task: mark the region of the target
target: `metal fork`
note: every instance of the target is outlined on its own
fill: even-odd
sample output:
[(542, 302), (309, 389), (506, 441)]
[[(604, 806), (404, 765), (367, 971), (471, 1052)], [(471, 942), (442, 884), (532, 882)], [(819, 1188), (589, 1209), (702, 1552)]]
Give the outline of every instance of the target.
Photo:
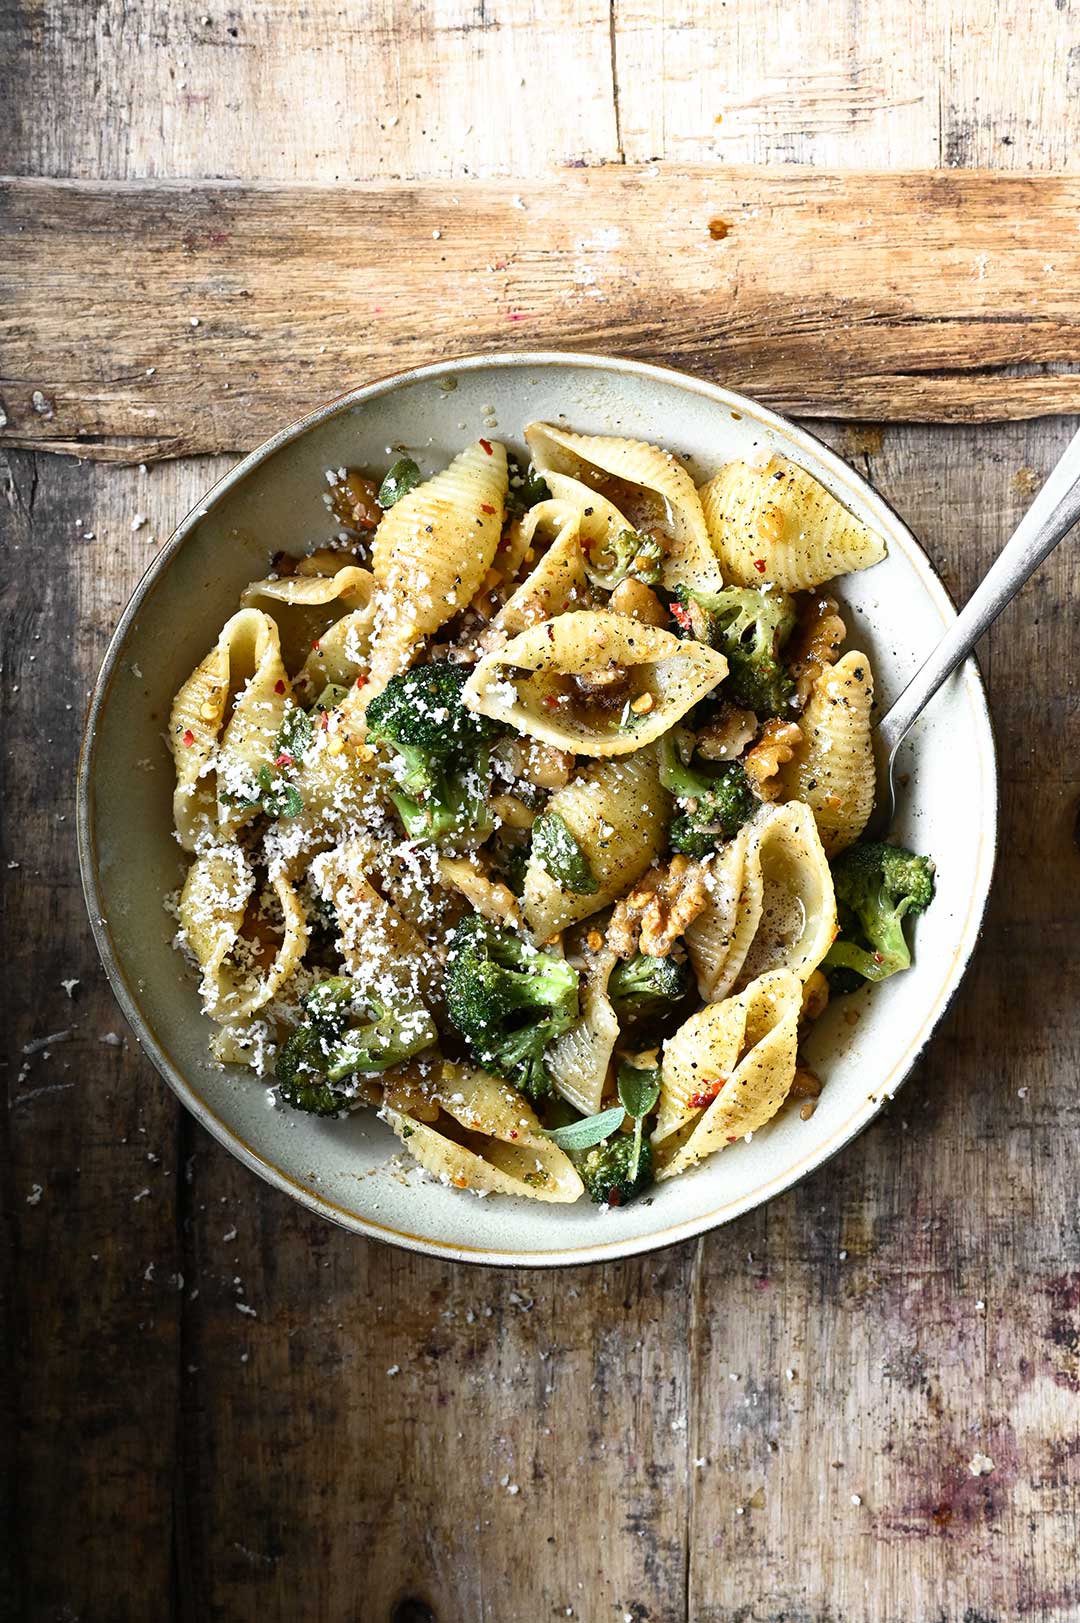
[(1080, 519), (1080, 430), (1074, 436), (1011, 537), (946, 634), (875, 728), (875, 753), (880, 766), (880, 794), (873, 822), (875, 830), (890, 827), (896, 810), (895, 771), (899, 745), (931, 699), (1051, 551), (1066, 537)]

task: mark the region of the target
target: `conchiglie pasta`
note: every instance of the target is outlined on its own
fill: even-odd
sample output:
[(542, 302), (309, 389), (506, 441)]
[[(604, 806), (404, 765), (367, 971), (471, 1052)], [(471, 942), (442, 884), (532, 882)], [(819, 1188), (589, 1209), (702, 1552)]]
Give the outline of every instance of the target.
[(730, 992), (761, 919), (762, 884), (759, 860), (747, 860), (751, 846), (757, 854), (757, 830), (748, 823), (704, 869), (710, 904), (686, 929), (685, 941), (701, 997), (708, 1002), (723, 999)]
[(874, 689), (872, 672), (867, 655), (853, 651), (819, 675), (800, 721), (802, 740), (791, 761), (780, 769), (781, 791), (787, 799), (803, 801), (812, 809), (826, 854), (832, 858), (858, 838), (868, 822), (875, 796), (875, 773), (871, 729), (871, 713)]
[(665, 1046), (662, 1063), (662, 1083), (657, 1126), (652, 1136), (659, 1180), (679, 1174), (714, 1153), (758, 1130), (774, 1116), (789, 1092), (795, 1072), (798, 1024), (803, 985), (791, 971), (780, 970), (757, 978), (738, 996), (707, 1005), (690, 1018)]
[(596, 892), (586, 895), (567, 892), (534, 857), (526, 868), (522, 912), (533, 939), (541, 943), (566, 926), (589, 916), (621, 895), (641, 877), (663, 847), (671, 802), (660, 782), (656, 751), (650, 747), (624, 758), (589, 762), (568, 785), (552, 794), (546, 810), (560, 816), (588, 862), (597, 883)]
[(571, 1161), (543, 1132), (531, 1107), (514, 1088), (482, 1071), (446, 1063), (434, 1094), (444, 1114), (431, 1125), (413, 1116), (384, 1107), (382, 1114), (416, 1161), (441, 1182), (483, 1193), (507, 1194), (552, 1203), (574, 1202), (583, 1194), (583, 1184)]
[(547, 1067), (556, 1092), (586, 1116), (598, 1112), (620, 1027), (614, 1009), (607, 995), (607, 983), (617, 960), (614, 952), (606, 951), (595, 959), (583, 981), (580, 996), (580, 1014), (578, 1020), (553, 1043), (546, 1056)]
[(701, 642), (680, 639), (662, 629), (607, 610), (571, 610), (521, 632), (503, 648), (485, 656), (475, 668), (463, 691), (467, 706), (535, 738), (580, 755), (611, 756), (633, 753), (665, 732), (724, 678), (728, 669), (725, 657)]
[(401, 997), (412, 1003), (429, 1003), (438, 1000), (438, 963), (428, 943), (370, 883), (379, 866), (379, 848), (374, 841), (355, 838), (317, 860), (314, 870), (322, 895), (334, 908), (338, 923), (340, 952), (349, 975), (382, 1001), (392, 1004)]
[(812, 588), (840, 574), (866, 568), (885, 558), (885, 542), (852, 514), (807, 472), (776, 454), (762, 470), (741, 461), (730, 462), (700, 490), (701, 503), (710, 534), (728, 581), (741, 586), (757, 586), (765, 579), (788, 591)]
[(573, 434), (549, 424), (533, 423), (524, 432), (535, 464), (547, 476), (566, 475), (605, 496), (628, 518), (634, 529), (659, 531), (667, 538), (668, 548), (661, 582), (669, 591), (683, 584), (703, 590), (717, 590), (723, 582), (698, 495), (688, 472), (673, 454), (640, 440)]
[(824, 957), (835, 936), (837, 925), (835, 899), (831, 871), (810, 809), (800, 802), (791, 802), (774, 810), (758, 827), (748, 850), (747, 869), (757, 874), (760, 905), (757, 923), (738, 969), (734, 986), (741, 988), (767, 971), (789, 970), (804, 984)]
[(282, 658), (276, 622), (260, 611), (249, 607), (233, 615), (221, 630), (217, 643), (176, 694), (170, 715), (169, 742), (177, 769), (173, 803), (174, 819), (182, 848), (193, 851), (198, 838), (212, 832), (225, 839), (251, 817), (251, 810), (234, 804), (249, 797), (261, 767), (273, 761), (273, 744), (292, 693)]
[(577, 599), (588, 596), (588, 583), (582, 546), (580, 515), (574, 507), (563, 502), (552, 501), (539, 504), (529, 511), (522, 525), (527, 545), (532, 545), (541, 528), (552, 527), (555, 531), (554, 538), (531, 571), (499, 611), (494, 623), (499, 630), (511, 637), (533, 625), (558, 615)]
[(712, 899), (709, 907), (688, 927), (686, 942), (701, 996), (708, 1001), (720, 1001), (767, 970), (789, 969), (804, 983), (826, 953), (836, 933), (836, 910), (830, 869), (810, 810), (797, 801), (765, 811), (739, 834), (707, 870)]
[(281, 914), (280, 940), (275, 946), (275, 934), (242, 936), (247, 907), (255, 892), (255, 878), (246, 859), (236, 846), (215, 847), (196, 858), (188, 872), (180, 898), (179, 913), (184, 938), (197, 959), (201, 972), (200, 988), (205, 1012), (222, 1023), (247, 1019), (276, 995), (298, 968), (307, 949), (308, 937), (304, 910), (289, 879), (280, 873), (270, 880)]
[(492, 564), (500, 539), (507, 488), (507, 459), (504, 445), (482, 439), (467, 448), (444, 470), (402, 497), (381, 519), (372, 547), (372, 567), (377, 589), (378, 617), (371, 649), (371, 671), (367, 699), (380, 690), (391, 676), (411, 664), (422, 639), (431, 635), (468, 604), (476, 594)]
[(342, 564), (339, 555), (337, 568), (328, 573), (297, 574), (252, 582), (240, 596), (243, 607), (261, 607), (274, 616), (281, 638), (282, 657), (292, 672), (306, 664), (313, 645), (325, 637), (343, 618), (369, 608), (375, 583), (370, 571), (351, 564)]

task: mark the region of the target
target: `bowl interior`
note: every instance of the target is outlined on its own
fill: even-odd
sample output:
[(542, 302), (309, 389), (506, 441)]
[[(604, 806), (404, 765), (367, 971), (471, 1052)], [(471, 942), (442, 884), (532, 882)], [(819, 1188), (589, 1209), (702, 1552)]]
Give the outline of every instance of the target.
[(522, 427), (535, 417), (555, 420), (579, 430), (644, 437), (688, 456), (695, 476), (706, 477), (727, 459), (779, 449), (797, 460), (888, 539), (889, 559), (842, 585), (850, 642), (871, 654), (883, 703), (896, 695), (954, 615), (946, 594), (906, 528), (861, 479), (815, 440), (741, 397), (661, 369), (583, 357), (517, 356), (447, 364), (357, 392), (253, 454), (189, 517), (152, 566), (124, 616), (99, 680), (83, 761), (80, 830), (85, 878), (95, 933), (120, 1002), (155, 1064), (196, 1115), (249, 1165), (331, 1218), (396, 1242), (479, 1260), (557, 1262), (628, 1253), (673, 1241), (733, 1217), (782, 1189), (826, 1158), (864, 1125), (907, 1073), (958, 983), (977, 937), (992, 870), (996, 820), (996, 772), (989, 716), (976, 668), (970, 663), (941, 692), (910, 738), (899, 835), (938, 861), (938, 898), (916, 928), (916, 967), (875, 990), (831, 1007), (814, 1032), (808, 1055), (827, 1086), (809, 1122), (790, 1106), (764, 1130), (625, 1210), (603, 1212), (585, 1203), (567, 1208), (466, 1194), (419, 1180), (386, 1126), (364, 1112), (344, 1122), (324, 1122), (278, 1108), (252, 1073), (216, 1067), (207, 1052), (210, 1024), (200, 1012), (194, 979), (170, 944), (175, 925), (162, 903), (182, 882), (184, 863), (171, 833), (171, 763), (162, 738), (173, 693), (212, 643), (246, 582), (265, 573), (269, 556), (329, 537), (324, 470), (344, 464), (384, 465), (404, 446), (428, 472), (444, 464), (467, 440), (486, 433), (520, 446)]

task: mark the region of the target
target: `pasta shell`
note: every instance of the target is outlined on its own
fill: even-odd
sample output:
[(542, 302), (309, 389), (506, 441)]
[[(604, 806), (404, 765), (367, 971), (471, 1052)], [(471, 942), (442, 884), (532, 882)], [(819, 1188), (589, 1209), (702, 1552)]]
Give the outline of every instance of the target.
[(792, 971), (803, 985), (824, 957), (836, 934), (837, 922), (832, 875), (810, 808), (794, 800), (772, 811), (756, 830), (747, 857), (748, 874), (756, 871), (760, 910), (757, 924), (736, 972), (735, 987), (742, 988), (767, 971)]
[(334, 907), (338, 919), (340, 951), (349, 975), (382, 1001), (391, 1004), (403, 998), (412, 1003), (434, 1003), (440, 994), (441, 969), (426, 941), (372, 885), (368, 876), (379, 855), (374, 841), (351, 839), (316, 862), (315, 870), (321, 893)]
[(270, 879), (282, 912), (284, 927), (281, 943), (265, 970), (231, 958), (239, 942), (248, 901), (254, 893), (254, 874), (237, 846), (216, 847), (196, 858), (187, 874), (178, 909), (185, 939), (197, 958), (202, 974), (200, 988), (205, 1012), (222, 1023), (246, 1019), (271, 1000), (296, 971), (307, 949), (308, 937), (304, 909), (289, 879), (282, 873)]
[(199, 836), (212, 832), (224, 840), (253, 816), (252, 809), (239, 809), (219, 797), (219, 790), (244, 798), (256, 780), (259, 768), (273, 760), (273, 745), (292, 692), (282, 660), (277, 625), (267, 614), (249, 607), (232, 616), (222, 629), (216, 645), (177, 692), (170, 715), (169, 742), (176, 766), (176, 785), (173, 802), (174, 821), (183, 849), (193, 851)]
[(731, 990), (761, 919), (762, 888), (760, 862), (746, 859), (752, 844), (756, 855), (756, 830), (748, 824), (705, 869), (710, 904), (685, 931), (684, 938), (701, 996), (706, 1002), (724, 999)]
[(407, 494), (383, 516), (372, 545), (372, 568), (377, 588), (377, 622), (371, 648), (371, 669), (367, 700), (382, 689), (389, 677), (410, 665), (419, 644), (464, 608), (473, 599), (494, 559), (501, 535), (507, 486), (506, 448), (498, 442), (478, 441), (461, 452), (448, 467)]
[[(632, 754), (665, 732), (727, 675), (727, 659), (704, 643), (683, 641), (666, 631), (607, 610), (570, 610), (520, 633), (503, 648), (482, 658), (463, 689), (464, 702), (471, 708), (554, 746), (593, 757)], [(622, 709), (598, 714), (577, 709), (571, 677), (626, 670), (631, 683)]]
[(371, 572), (351, 564), (342, 566), (338, 566), (331, 574), (302, 574), (253, 582), (242, 593), (241, 602), (244, 607), (260, 607), (272, 614), (278, 626), (283, 658), (290, 671), (306, 664), (315, 644), (326, 638), (341, 619), (365, 610), (371, 603), (375, 582)]
[(747, 825), (707, 871), (714, 902), (689, 926), (685, 938), (701, 996), (708, 1001), (720, 1001), (767, 970), (790, 969), (804, 983), (826, 953), (836, 933), (836, 912), (831, 873), (810, 809), (794, 800), (781, 807), (764, 809), (758, 819)]
[(584, 1193), (582, 1181), (569, 1158), (542, 1132), (532, 1108), (514, 1088), (482, 1071), (445, 1063), (436, 1096), (446, 1116), (432, 1125), (384, 1107), (383, 1115), (418, 1163), (443, 1183), (486, 1193), (506, 1194), (553, 1203), (572, 1203)]
[(868, 822), (874, 803), (876, 780), (871, 731), (871, 713), (874, 689), (873, 674), (867, 655), (853, 651), (819, 675), (800, 721), (803, 738), (791, 761), (780, 769), (781, 791), (788, 800), (805, 802), (812, 810), (826, 855), (833, 857), (857, 839)]
[(672, 453), (639, 440), (574, 434), (545, 423), (533, 423), (524, 431), (535, 465), (544, 474), (554, 494), (567, 496), (567, 488), (559, 478), (560, 474), (579, 481), (588, 491), (604, 495), (635, 529), (657, 529), (668, 538), (669, 547), (661, 582), (668, 591), (683, 583), (701, 590), (717, 590), (724, 584), (699, 499), (690, 474)]
[(671, 800), (661, 785), (655, 749), (647, 747), (628, 757), (590, 762), (577, 776), (551, 796), (546, 810), (561, 817), (589, 864), (599, 887), (591, 896), (566, 892), (538, 861), (532, 858), (527, 866), (521, 912), (535, 942), (542, 943), (568, 925), (586, 917), (616, 899), (639, 879), (664, 847)]
[(792, 972), (780, 970), (757, 978), (739, 996), (705, 1006), (688, 1020), (665, 1046), (662, 1064), (662, 1083), (658, 1122), (652, 1140), (657, 1150), (657, 1180), (675, 1176), (717, 1151), (759, 1129), (774, 1116), (786, 1097), (795, 1073), (798, 1023), (803, 985)]
[[(303, 805), (298, 815), (273, 822), (265, 837), (264, 850), (270, 872), (283, 871), (294, 874), (306, 867), (312, 858), (370, 820), (381, 800), (374, 752), (356, 741), (341, 706), (330, 714), (326, 731), (318, 729), (314, 742), (298, 765), (295, 780)], [(341, 740), (341, 750), (334, 751), (334, 740)]]
[(700, 490), (701, 503), (711, 538), (729, 582), (742, 586), (759, 586), (764, 579), (790, 591), (811, 588), (842, 574), (866, 568), (885, 558), (885, 543), (804, 470), (776, 454), (762, 470), (741, 461), (730, 462)]
[(608, 980), (617, 960), (613, 952), (606, 951), (597, 958), (581, 989), (581, 1012), (577, 1021), (550, 1046), (544, 1057), (556, 1091), (585, 1116), (598, 1112), (614, 1049), (619, 1035), (619, 1023), (607, 993)]
[(530, 573), (505, 603), (493, 623), (499, 630), (513, 636), (533, 625), (558, 615), (577, 599), (589, 593), (582, 546), (580, 515), (574, 507), (561, 502), (552, 501), (539, 504), (526, 515), (523, 532), (530, 546), (540, 526), (551, 525), (556, 528), (556, 536)]

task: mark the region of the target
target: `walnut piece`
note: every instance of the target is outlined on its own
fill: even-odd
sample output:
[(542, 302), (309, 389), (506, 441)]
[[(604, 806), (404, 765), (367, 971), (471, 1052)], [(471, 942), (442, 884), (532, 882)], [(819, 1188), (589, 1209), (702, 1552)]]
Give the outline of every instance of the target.
[(795, 697), (800, 708), (806, 705), (819, 674), (835, 662), (838, 651), (846, 636), (846, 628), (839, 614), (836, 600), (824, 594), (807, 593), (800, 595), (797, 613), (797, 624), (787, 649), (787, 663), (796, 684)]
[(670, 953), (676, 941), (707, 907), (709, 899), (704, 866), (680, 853), (672, 857), (667, 866), (652, 866), (629, 895), (616, 904), (607, 932), (608, 943), (620, 958), (631, 959), (638, 951), (649, 956), (662, 957)]
[(756, 793), (766, 802), (776, 799), (780, 790), (778, 775), (780, 767), (790, 761), (802, 740), (802, 732), (797, 724), (770, 717), (764, 724), (759, 741), (745, 756), (742, 763)]
[(539, 788), (556, 789), (563, 787), (569, 782), (575, 761), (574, 755), (549, 744), (525, 737), (506, 739), (498, 747), (498, 752), (506, 761), (515, 779), (523, 780)]
[(697, 735), (696, 750), (704, 760), (727, 761), (737, 759), (757, 736), (759, 724), (756, 715), (751, 711), (724, 704), (714, 720), (704, 727)]

